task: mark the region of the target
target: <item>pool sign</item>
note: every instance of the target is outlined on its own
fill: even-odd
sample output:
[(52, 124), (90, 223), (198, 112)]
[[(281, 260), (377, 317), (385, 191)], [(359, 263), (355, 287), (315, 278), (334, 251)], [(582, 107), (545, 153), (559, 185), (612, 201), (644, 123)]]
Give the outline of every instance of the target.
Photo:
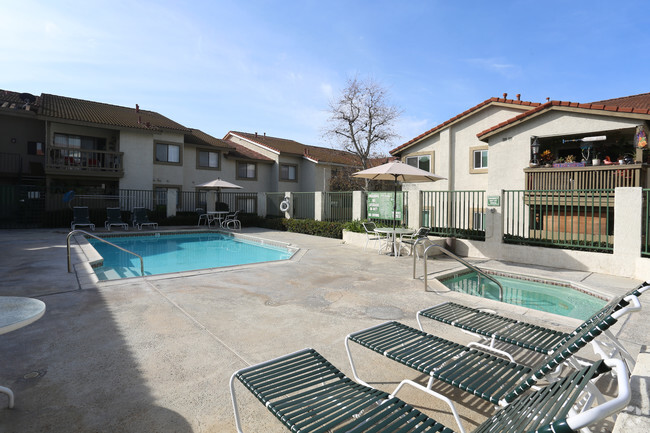
[(487, 201), (487, 205), (490, 206), (500, 206), (500, 196), (488, 196)]
[(368, 218), (391, 220), (395, 219), (400, 221), (402, 218), (403, 205), (402, 192), (397, 192), (397, 207), (394, 217), (394, 192), (369, 192), (367, 198), (367, 212)]

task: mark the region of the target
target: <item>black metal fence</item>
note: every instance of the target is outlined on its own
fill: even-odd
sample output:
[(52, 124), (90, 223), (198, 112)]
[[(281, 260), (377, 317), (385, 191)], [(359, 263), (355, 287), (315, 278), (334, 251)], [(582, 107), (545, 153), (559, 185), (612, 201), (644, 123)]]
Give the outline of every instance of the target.
[(322, 219), (326, 221), (331, 221), (344, 222), (351, 221), (353, 217), (353, 192), (323, 192), (323, 214)]
[(470, 191), (420, 191), (421, 215), (421, 226), (431, 227), (431, 235), (477, 240), (485, 240), (485, 191), (470, 190)]

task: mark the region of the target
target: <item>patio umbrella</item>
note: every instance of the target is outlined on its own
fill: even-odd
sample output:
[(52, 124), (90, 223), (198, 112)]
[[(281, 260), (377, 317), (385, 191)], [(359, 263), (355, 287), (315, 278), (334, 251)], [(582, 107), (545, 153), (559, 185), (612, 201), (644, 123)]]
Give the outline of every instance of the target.
[(238, 185), (217, 178), (217, 179), (197, 185), (195, 186), (197, 187), (209, 189), (217, 189), (217, 200), (221, 202), (221, 197), (220, 193), (222, 188), (237, 189), (241, 189), (242, 187)]
[(393, 229), (395, 226), (396, 215), (397, 185), (397, 181), (406, 182), (431, 182), (447, 179), (432, 173), (404, 163), (398, 160), (395, 160), (381, 165), (357, 172), (352, 174), (353, 177), (367, 178), (373, 180), (394, 180), (394, 206)]

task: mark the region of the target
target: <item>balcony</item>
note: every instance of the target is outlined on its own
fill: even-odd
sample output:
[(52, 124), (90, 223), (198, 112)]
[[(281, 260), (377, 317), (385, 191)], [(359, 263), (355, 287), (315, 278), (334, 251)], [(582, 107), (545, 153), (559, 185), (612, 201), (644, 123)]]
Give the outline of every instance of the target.
[(526, 176), (526, 190), (547, 190), (576, 191), (576, 195), (582, 195), (576, 190), (612, 190), (609, 194), (613, 197), (613, 190), (618, 187), (640, 187), (647, 188), (648, 182), (647, 164), (634, 164), (622, 165), (615, 164), (610, 165), (579, 167), (544, 168), (528, 168), (524, 169)]
[(123, 177), (124, 173), (123, 168), (123, 152), (96, 150), (50, 146), (46, 153), (47, 157), (45, 169), (46, 174), (51, 175), (87, 176), (92, 177), (112, 177), (116, 178)]

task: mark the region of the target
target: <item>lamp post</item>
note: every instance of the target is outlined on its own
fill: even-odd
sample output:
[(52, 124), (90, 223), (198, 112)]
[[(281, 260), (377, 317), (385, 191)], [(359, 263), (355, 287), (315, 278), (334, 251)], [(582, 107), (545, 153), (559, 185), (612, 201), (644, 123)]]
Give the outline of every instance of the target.
[(537, 135), (535, 136), (531, 145), (532, 155), (533, 153), (533, 158), (532, 162), (534, 166), (538, 165), (538, 156), (540, 148), (540, 146)]

